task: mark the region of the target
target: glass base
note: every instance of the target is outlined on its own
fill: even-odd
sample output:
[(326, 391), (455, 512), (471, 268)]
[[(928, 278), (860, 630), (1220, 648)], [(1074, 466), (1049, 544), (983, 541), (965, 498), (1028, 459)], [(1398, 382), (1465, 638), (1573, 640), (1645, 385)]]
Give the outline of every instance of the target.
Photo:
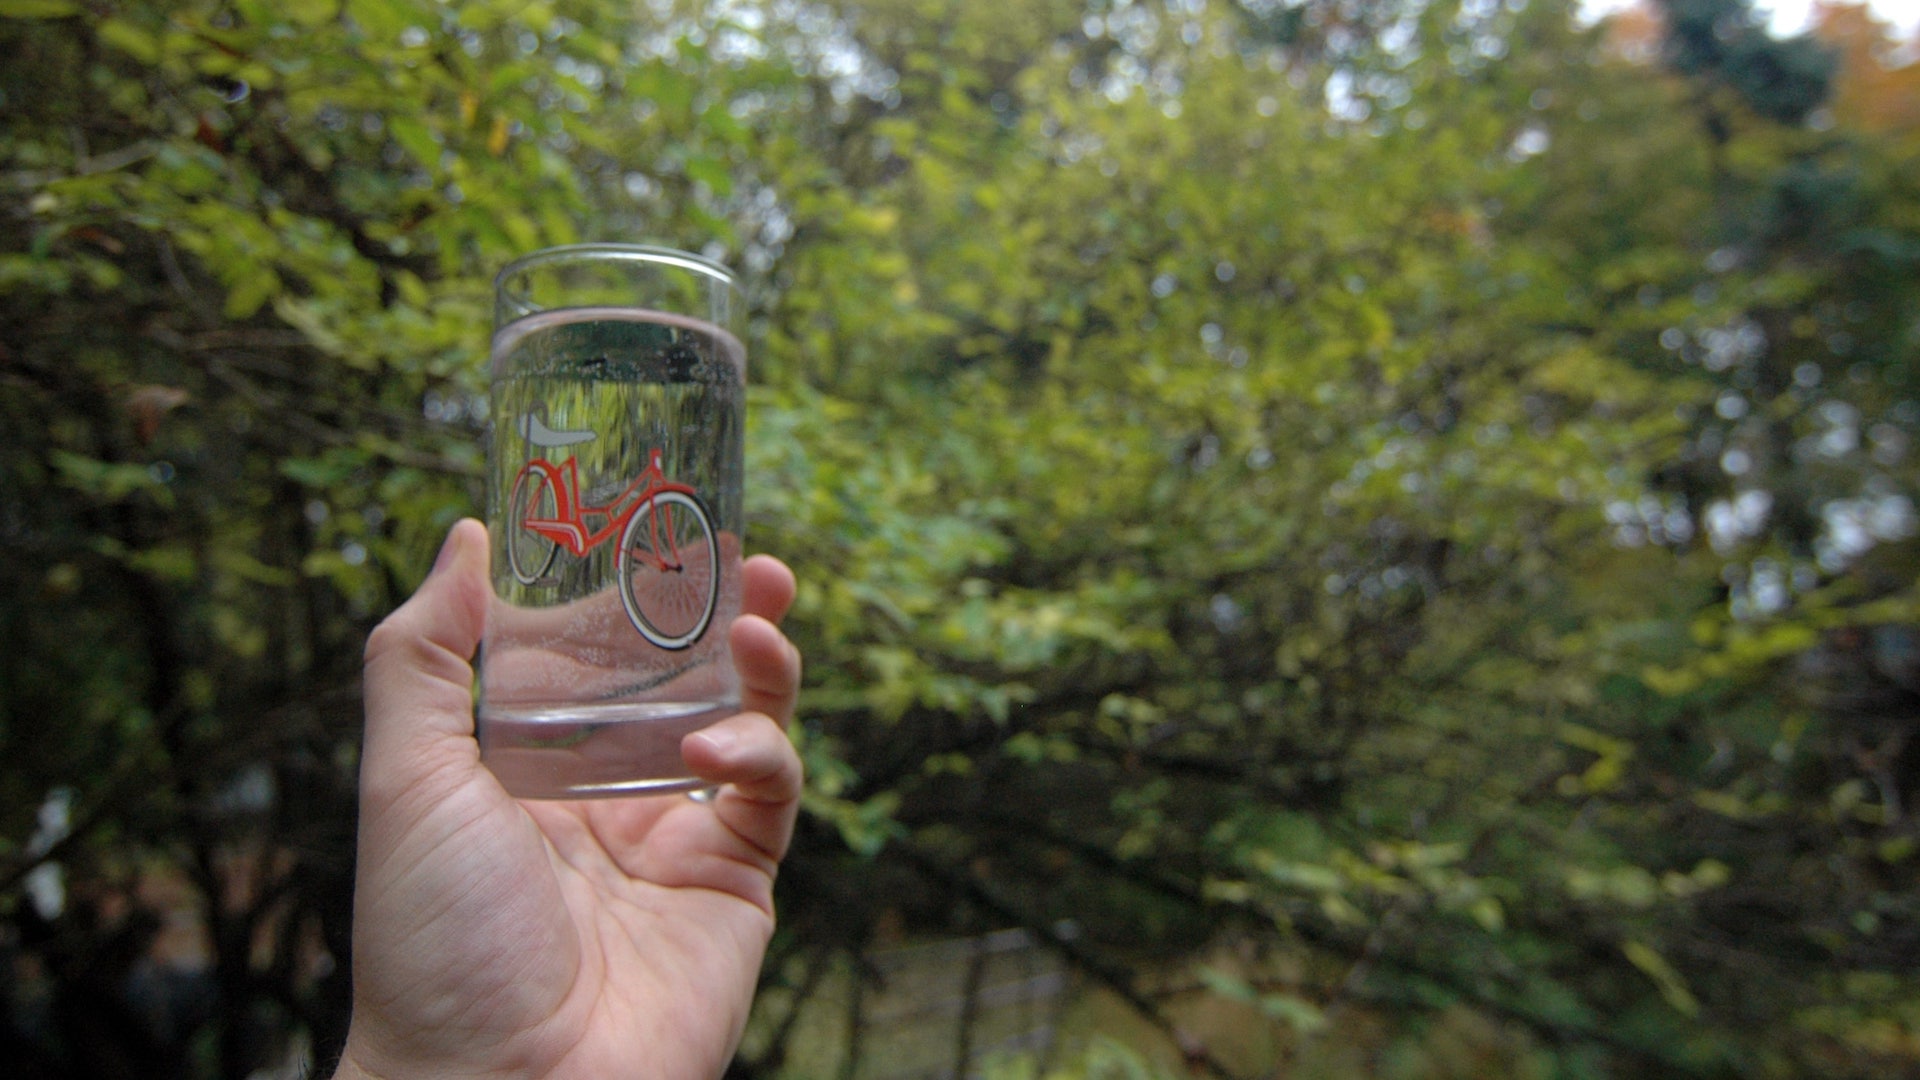
[(482, 759), (512, 796), (533, 799), (578, 799), (657, 795), (710, 789), (711, 783), (689, 773), (679, 750), (683, 737), (738, 712), (738, 702), (691, 702), (602, 703), (519, 709), (483, 708), (477, 722)]

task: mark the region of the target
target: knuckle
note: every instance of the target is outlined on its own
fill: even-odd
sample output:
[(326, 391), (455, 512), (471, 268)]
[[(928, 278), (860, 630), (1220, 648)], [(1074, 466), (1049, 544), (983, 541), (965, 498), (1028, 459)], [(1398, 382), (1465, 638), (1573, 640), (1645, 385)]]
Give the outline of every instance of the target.
[(369, 665), (380, 658), (405, 648), (411, 636), (402, 624), (400, 612), (395, 612), (384, 619), (368, 634), (363, 651), (363, 661)]

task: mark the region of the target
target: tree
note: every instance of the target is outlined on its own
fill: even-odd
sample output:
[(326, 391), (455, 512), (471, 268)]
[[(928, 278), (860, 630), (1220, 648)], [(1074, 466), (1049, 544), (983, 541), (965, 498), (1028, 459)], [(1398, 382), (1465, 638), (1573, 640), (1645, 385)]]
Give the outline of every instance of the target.
[[(0, 7), (10, 63), (6, 75), (3, 355), (5, 573), (5, 836), (24, 837), (48, 791), (71, 790), (74, 819), (67, 841), (11, 848), (7, 880), (57, 858), (71, 883), (64, 912), (10, 908), (23, 950), (55, 962), (45, 984), (22, 986), (20, 1007), (50, 996), (46, 1021), (11, 1033), (18, 1056), (49, 1076), (153, 1068), (185, 1075), (248, 1075), (297, 1027), (325, 1058), (343, 1035), (359, 646), (367, 628), (408, 589), (440, 535), (476, 495), (488, 273), (515, 251), (572, 239), (610, 173), (605, 140), (641, 122), (593, 123), (583, 114), (603, 82), (643, 81), (662, 162), (651, 179), (664, 206), (681, 207), (737, 129), (698, 118), (692, 82), (664, 60), (623, 65), (624, 49), (675, 47), (680, 37), (594, 5), (256, 4), (123, 5), (109, 12), (58, 2)], [(116, 916), (182, 876), (199, 900), (208, 1009), (100, 1027), (140, 985), (166, 981), (147, 948), (156, 927)], [(673, 212), (693, 232), (723, 224), (691, 205)]]
[[(1757, 613), (1751, 584), (1714, 549), (1742, 530), (1759, 491), (1790, 507), (1774, 472), (1727, 490), (1727, 394), (1807, 361), (1755, 347), (1755, 320), (1820, 308), (1808, 293), (1869, 287), (1890, 301), (1856, 308), (1904, 325), (1888, 268), (1806, 260), (1852, 227), (1897, 221), (1903, 196), (1854, 204), (1847, 224), (1788, 240), (1780, 168), (1819, 147), (1779, 126), (1818, 104), (1818, 49), (1735, 34), (1741, 48), (1692, 58), (1695, 85), (1610, 61), (1552, 10), (1474, 17), (1444, 6), (1406, 23), (1393, 45), (1291, 70), (1219, 25), (1128, 5), (1017, 43), (1037, 61), (1020, 77), (970, 85), (965, 20), (938, 28), (949, 67), (865, 76), (898, 94), (882, 120), (849, 108), (851, 167), (796, 230), (827, 244), (789, 252), (785, 324), (807, 326), (814, 376), (859, 398), (883, 452), (812, 520), (841, 526), (847, 556), (815, 602), (849, 638), (815, 650), (846, 655), (877, 625), (883, 637), (844, 684), (830, 671), (816, 728), (852, 771), (842, 833), (870, 844), (881, 811), (899, 828), (853, 895), (913, 898), (911, 925), (950, 927), (942, 890), (965, 889), (977, 917), (1045, 928), (1068, 914), (1096, 930), (1068, 947), (1126, 993), (1131, 963), (1192, 949), (1225, 925), (1333, 972), (1247, 990), (1250, 999), (1305, 1031), (1355, 996), (1411, 1021), (1407, 1003), (1461, 1003), (1519, 1025), (1567, 1064), (1694, 1071), (1875, 1068), (1883, 1059), (1831, 1017), (1881, 964), (1834, 941), (1831, 911), (1858, 896), (1805, 861), (1840, 844), (1816, 791), (1829, 764), (1817, 700), (1775, 703), (1813, 639)], [(1825, 506), (1852, 481), (1829, 474), (1778, 523), (1809, 550), (1833, 539)], [(843, 511), (891, 483), (909, 505), (976, 520), (913, 528)], [(1668, 678), (1693, 629), (1724, 646), (1699, 696)], [(1775, 48), (1811, 72), (1792, 100), (1747, 101)], [(897, 54), (935, 51), (901, 47), (895, 8), (862, 4), (844, 18), (854, 39), (872, 19)], [(1808, 830), (1758, 839), (1729, 821), (1771, 820), (1776, 807)], [(899, 570), (931, 552), (951, 585), (921, 588)], [(940, 405), (873, 377), (905, 369), (933, 382)], [(1790, 398), (1750, 411), (1771, 418), (1821, 405)], [(941, 136), (985, 127), (994, 138), (958, 149)], [(1861, 407), (1877, 390), (1845, 391), (1825, 411)], [(1806, 982), (1807, 962), (1858, 974)]]
[(1834, 107), (1837, 118), (1848, 127), (1891, 133), (1911, 133), (1920, 122), (1920, 106), (1916, 105), (1916, 90), (1920, 88), (1920, 65), (1899, 60), (1899, 43), (1893, 39), (1890, 26), (1877, 19), (1865, 4), (1824, 2), (1816, 8), (1813, 34), (1841, 57), (1834, 95)]

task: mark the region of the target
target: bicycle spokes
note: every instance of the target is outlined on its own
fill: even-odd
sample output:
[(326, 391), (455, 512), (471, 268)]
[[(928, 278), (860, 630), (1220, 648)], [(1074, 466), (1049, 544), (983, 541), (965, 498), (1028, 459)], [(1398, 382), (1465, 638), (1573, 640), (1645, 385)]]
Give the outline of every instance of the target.
[(662, 648), (677, 649), (689, 647), (705, 633), (718, 598), (719, 551), (706, 508), (691, 493), (673, 490), (653, 494), (630, 520), (621, 549), (621, 591), (633, 624), (645, 637)]

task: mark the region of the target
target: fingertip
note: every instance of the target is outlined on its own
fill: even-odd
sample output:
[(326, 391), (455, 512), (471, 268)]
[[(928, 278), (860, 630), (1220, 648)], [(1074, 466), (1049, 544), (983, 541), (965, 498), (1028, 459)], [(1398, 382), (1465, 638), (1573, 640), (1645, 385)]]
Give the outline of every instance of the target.
[(490, 592), (487, 582), (489, 554), (486, 526), (471, 518), (462, 518), (450, 528), (428, 574), (410, 597), (386, 616), (367, 641), (367, 659), (388, 652), (397, 643), (417, 639), (431, 642), (470, 658), (483, 628)]
[(745, 651), (751, 654), (765, 653), (775, 646), (785, 646), (788, 640), (777, 625), (765, 617), (750, 612), (737, 616), (729, 630), (729, 642), (736, 654)]
[(485, 526), (474, 518), (461, 518), (449, 529), (437, 556), (427, 576), (431, 578), (440, 574), (449, 567), (458, 564), (466, 557), (466, 553), (477, 546), (485, 548)]
[(730, 629), (729, 642), (735, 667), (741, 681), (743, 708), (783, 719), (791, 718), (803, 672), (803, 662), (800, 652), (774, 624), (759, 616), (744, 615), (737, 618)]
[(795, 579), (793, 571), (783, 560), (773, 555), (765, 553), (759, 553), (748, 557), (745, 561), (746, 566), (754, 569), (748, 572), (767, 574), (784, 579), (790, 586)]
[[(489, 580), (491, 556), (487, 528), (479, 521), (469, 517), (457, 521), (451, 529), (429, 579), (436, 588), (450, 588), (456, 590), (455, 604), (463, 608), (470, 623), (483, 627), (492, 594)], [(443, 577), (450, 580), (444, 585), (437, 580)], [(423, 583), (422, 591), (426, 590), (428, 583)]]
[(796, 577), (791, 569), (782, 561), (772, 555), (758, 554), (747, 559), (742, 568), (744, 586), (742, 604), (744, 611), (777, 623), (786, 615), (794, 600), (797, 589)]
[(771, 717), (755, 712), (743, 712), (685, 737), (681, 747), (683, 759), (695, 775), (717, 784), (730, 784), (758, 802), (798, 797), (799, 759), (786, 735)]
[(710, 769), (724, 766), (732, 752), (739, 743), (739, 736), (725, 722), (688, 734), (683, 740), (682, 754), (688, 765), (696, 769), (703, 778), (711, 778), (699, 769), (703, 765)]

